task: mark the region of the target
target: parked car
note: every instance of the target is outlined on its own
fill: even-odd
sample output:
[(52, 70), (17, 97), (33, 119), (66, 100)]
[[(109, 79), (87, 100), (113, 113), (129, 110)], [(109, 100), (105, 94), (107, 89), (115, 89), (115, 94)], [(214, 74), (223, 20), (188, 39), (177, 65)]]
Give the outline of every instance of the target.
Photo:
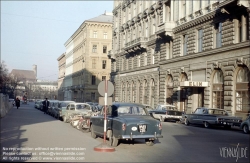
[[(162, 127), (161, 123), (150, 116), (147, 111), (144, 105), (133, 103), (127, 103), (115, 102), (110, 106), (108, 106), (107, 111), (107, 123), (106, 127), (107, 131), (106, 134), (107, 140), (109, 145), (116, 147), (121, 139), (126, 140), (145, 139), (146, 144), (150, 146), (154, 145), (154, 140), (158, 138), (164, 137), (161, 135)], [(93, 116), (90, 118), (91, 130), (91, 135), (94, 139), (98, 136), (103, 137), (104, 131), (104, 106), (101, 112), (98, 116)]]
[(151, 112), (149, 111), (154, 110), (150, 105), (146, 104), (141, 104), (144, 105), (148, 112)]
[(57, 100), (49, 100), (50, 103), (48, 107), (48, 114), (54, 117), (55, 117), (56, 113), (55, 110), (56, 106), (57, 108), (58, 106), (59, 101)]
[(247, 134), (250, 133), (250, 114), (246, 119), (246, 120), (241, 123), (240, 128), (241, 130), (242, 128), (243, 132)]
[(241, 122), (242, 122), (242, 118), (233, 116), (229, 116), (227, 112), (223, 109), (219, 109), (211, 108), (200, 107), (195, 110), (194, 113), (190, 114), (184, 114), (183, 116), (183, 120), (185, 125), (193, 124), (197, 124), (204, 125), (205, 128), (209, 128), (211, 126), (223, 126), (226, 128), (230, 129), (232, 125), (233, 126), (240, 126)]
[(74, 103), (74, 101), (60, 101), (58, 105), (58, 107), (59, 108), (55, 109), (56, 114), (59, 114), (59, 119), (63, 120), (62, 119), (62, 114), (64, 111), (65, 110), (66, 110), (67, 105), (71, 103)]
[(43, 110), (43, 106), (42, 102), (44, 101), (36, 101), (35, 104), (35, 108), (40, 109), (38, 110)]
[(157, 105), (156, 109), (152, 110), (149, 111), (150, 115), (154, 118), (159, 120), (163, 122), (166, 121), (181, 121), (183, 112), (182, 111), (178, 111), (176, 107), (174, 105), (170, 105), (166, 104), (167, 105), (159, 105), (161, 104)]
[(93, 111), (94, 107), (93, 106), (86, 103), (69, 103), (64, 111), (63, 109), (62, 112), (62, 117), (63, 121), (67, 123), (71, 119), (73, 114), (76, 114), (81, 113), (83, 115), (91, 115), (91, 114)]

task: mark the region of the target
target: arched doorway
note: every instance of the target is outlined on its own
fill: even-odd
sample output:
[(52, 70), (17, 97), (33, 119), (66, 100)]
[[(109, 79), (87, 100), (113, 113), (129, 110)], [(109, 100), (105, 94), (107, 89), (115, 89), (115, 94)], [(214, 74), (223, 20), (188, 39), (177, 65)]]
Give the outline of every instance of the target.
[(223, 72), (220, 70), (216, 70), (213, 77), (212, 94), (212, 106), (213, 108), (217, 108), (224, 109), (224, 83)]
[[(188, 88), (182, 88), (181, 87), (179, 96), (180, 102), (180, 109), (178, 110), (186, 112), (187, 108), (188, 98)], [(188, 80), (186, 73), (182, 73), (181, 76), (180, 82), (183, 82)], [(199, 91), (198, 89), (198, 93), (199, 95)], [(199, 102), (200, 104), (200, 99)]]
[(168, 75), (167, 79), (166, 80), (166, 84), (165, 93), (166, 91), (165, 98), (166, 98), (165, 102), (168, 104), (174, 105), (173, 104), (173, 96), (172, 98), (173, 92), (173, 80), (172, 76)]
[(247, 67), (239, 67), (236, 72), (235, 97), (235, 115), (238, 116), (242, 116), (244, 119), (250, 112), (250, 86), (249, 82), (250, 78), (250, 73)]

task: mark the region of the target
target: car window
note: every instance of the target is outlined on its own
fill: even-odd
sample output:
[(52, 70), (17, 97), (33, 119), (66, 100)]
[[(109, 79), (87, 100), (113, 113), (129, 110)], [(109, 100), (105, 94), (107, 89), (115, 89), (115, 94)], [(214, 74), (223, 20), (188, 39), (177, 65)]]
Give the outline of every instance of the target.
[(70, 105), (68, 105), (66, 109), (66, 110), (70, 110)]
[(72, 103), (70, 106), (70, 110), (75, 110), (75, 107)]
[(76, 109), (85, 109), (90, 110), (90, 109), (89, 105), (81, 104), (77, 104), (76, 107)]
[(212, 114), (221, 115), (227, 115), (227, 112), (222, 110), (213, 109), (209, 109), (208, 112), (208, 114)]
[(123, 115), (127, 115), (125, 114), (130, 115), (146, 115), (146, 113), (144, 109), (144, 108), (137, 106), (121, 106), (123, 107), (119, 107), (117, 110), (118, 116)]
[(195, 112), (193, 113), (198, 114), (203, 114), (203, 109), (201, 108), (197, 108)]

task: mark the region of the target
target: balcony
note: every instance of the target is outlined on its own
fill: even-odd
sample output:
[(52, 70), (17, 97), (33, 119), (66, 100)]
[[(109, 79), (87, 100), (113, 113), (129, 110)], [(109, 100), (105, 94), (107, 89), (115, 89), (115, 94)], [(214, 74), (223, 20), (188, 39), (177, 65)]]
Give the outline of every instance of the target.
[(156, 33), (157, 35), (168, 36), (173, 36), (173, 29), (175, 26), (175, 22), (166, 22), (164, 23), (163, 23), (159, 25), (157, 30)]
[(128, 52), (133, 52), (137, 50), (145, 49), (146, 48), (146, 44), (148, 41), (148, 37), (140, 37), (138, 38), (133, 40), (125, 44), (125, 46), (124, 50)]

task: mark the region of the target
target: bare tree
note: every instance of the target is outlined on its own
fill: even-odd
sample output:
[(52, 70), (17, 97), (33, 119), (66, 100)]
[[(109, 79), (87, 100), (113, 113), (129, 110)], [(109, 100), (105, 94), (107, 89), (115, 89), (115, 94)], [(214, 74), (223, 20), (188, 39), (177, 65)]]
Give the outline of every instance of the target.
[(8, 85), (9, 79), (10, 79), (8, 74), (8, 70), (4, 61), (3, 60), (0, 64), (0, 92), (6, 94), (8, 89)]

